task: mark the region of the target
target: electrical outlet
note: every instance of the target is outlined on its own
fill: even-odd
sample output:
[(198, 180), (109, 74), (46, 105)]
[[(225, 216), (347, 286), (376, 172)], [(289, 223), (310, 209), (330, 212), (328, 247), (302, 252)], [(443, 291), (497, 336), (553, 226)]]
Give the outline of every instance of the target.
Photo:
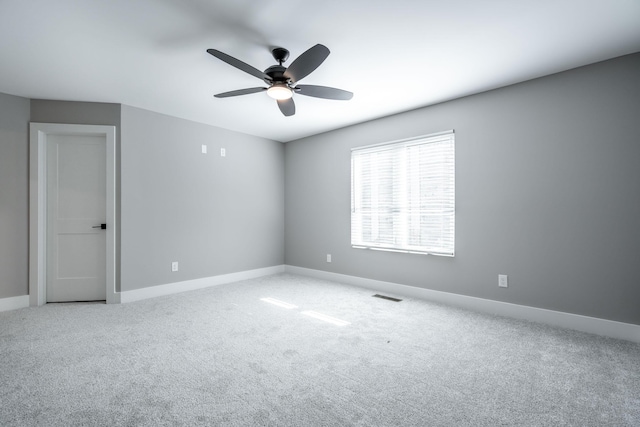
[(331, 254), (327, 254), (326, 257), (326, 261), (327, 263), (331, 263), (332, 262), (332, 258)]
[(501, 287), (507, 288), (508, 286), (508, 277), (507, 275), (499, 274), (498, 277), (498, 286)]
[(225, 157), (226, 155), (226, 150), (225, 148), (221, 148), (220, 151), (220, 155), (221, 157)]
[(177, 272), (179, 268), (179, 266), (178, 262), (172, 262), (171, 265), (171, 271), (173, 272)]

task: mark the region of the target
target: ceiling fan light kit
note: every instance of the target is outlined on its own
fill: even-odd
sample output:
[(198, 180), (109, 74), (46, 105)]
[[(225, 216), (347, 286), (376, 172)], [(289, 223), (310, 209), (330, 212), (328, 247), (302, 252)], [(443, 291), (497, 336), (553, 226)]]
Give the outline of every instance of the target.
[(331, 52), (325, 45), (317, 44), (306, 51), (293, 61), (288, 68), (281, 65), (289, 58), (289, 50), (279, 47), (272, 49), (272, 55), (279, 64), (268, 67), (264, 72), (229, 55), (215, 49), (208, 49), (207, 52), (213, 56), (234, 67), (264, 81), (269, 87), (256, 87), (237, 90), (216, 94), (215, 97), (222, 98), (244, 95), (266, 91), (271, 98), (275, 99), (280, 110), (285, 116), (291, 116), (295, 114), (295, 105), (292, 98), (294, 93), (312, 97), (335, 100), (348, 100), (353, 97), (353, 93), (344, 90), (331, 87), (311, 85), (296, 85), (299, 81), (307, 76), (322, 64)]
[(287, 85), (279, 84), (275, 84), (267, 89), (267, 94), (272, 98), (278, 100), (282, 100), (292, 98), (293, 94), (291, 89)]

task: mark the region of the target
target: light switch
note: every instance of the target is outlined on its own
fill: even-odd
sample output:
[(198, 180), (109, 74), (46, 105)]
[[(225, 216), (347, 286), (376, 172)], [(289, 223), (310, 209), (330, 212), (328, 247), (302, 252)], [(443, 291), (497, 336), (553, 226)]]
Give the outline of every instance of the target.
[(203, 144), (201, 147), (202, 153), (202, 154), (206, 154), (207, 152), (207, 146)]

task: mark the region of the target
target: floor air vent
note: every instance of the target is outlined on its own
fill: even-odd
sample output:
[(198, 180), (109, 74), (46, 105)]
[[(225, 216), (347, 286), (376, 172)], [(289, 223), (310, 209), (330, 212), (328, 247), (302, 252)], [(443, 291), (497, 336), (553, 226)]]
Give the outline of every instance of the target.
[(374, 297), (389, 300), (395, 302), (399, 302), (403, 300), (401, 299), (400, 299), (384, 295), (376, 294), (372, 296)]

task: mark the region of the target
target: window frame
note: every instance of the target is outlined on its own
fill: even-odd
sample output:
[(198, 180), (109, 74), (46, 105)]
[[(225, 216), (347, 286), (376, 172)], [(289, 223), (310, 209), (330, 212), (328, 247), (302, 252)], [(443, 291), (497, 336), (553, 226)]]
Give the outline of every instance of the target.
[[(351, 248), (455, 257), (455, 134), (453, 130), (393, 141), (351, 148)], [(433, 153), (423, 154), (426, 163), (433, 162), (436, 157), (443, 157), (433, 168), (426, 169), (418, 164), (417, 156), (410, 157), (411, 150), (439, 142), (441, 147), (432, 146)], [(424, 196), (420, 193), (412, 198), (409, 191), (422, 191), (423, 182), (432, 183), (439, 192)], [(436, 215), (435, 228), (440, 230), (434, 233), (425, 232), (422, 228), (427, 228), (430, 222), (425, 216)], [(384, 172), (370, 173), (374, 166), (383, 167)], [(428, 175), (432, 173), (441, 174), (434, 180), (429, 181)], [(380, 237), (380, 227), (387, 232), (386, 237)], [(440, 245), (422, 242), (432, 240), (440, 241)], [(380, 220), (381, 215), (386, 216), (387, 227)], [(386, 197), (386, 204), (375, 199), (380, 197)], [(370, 169), (365, 175), (362, 169), (366, 167)], [(380, 180), (385, 180), (383, 187), (379, 186)], [(369, 216), (368, 226), (364, 221)], [(410, 244), (418, 239), (419, 244)], [(369, 234), (369, 238), (365, 237), (365, 231)], [(424, 208), (425, 201), (429, 204)], [(378, 157), (383, 159), (378, 163)], [(367, 197), (367, 203), (362, 202)], [(381, 178), (386, 172), (387, 176)]]

